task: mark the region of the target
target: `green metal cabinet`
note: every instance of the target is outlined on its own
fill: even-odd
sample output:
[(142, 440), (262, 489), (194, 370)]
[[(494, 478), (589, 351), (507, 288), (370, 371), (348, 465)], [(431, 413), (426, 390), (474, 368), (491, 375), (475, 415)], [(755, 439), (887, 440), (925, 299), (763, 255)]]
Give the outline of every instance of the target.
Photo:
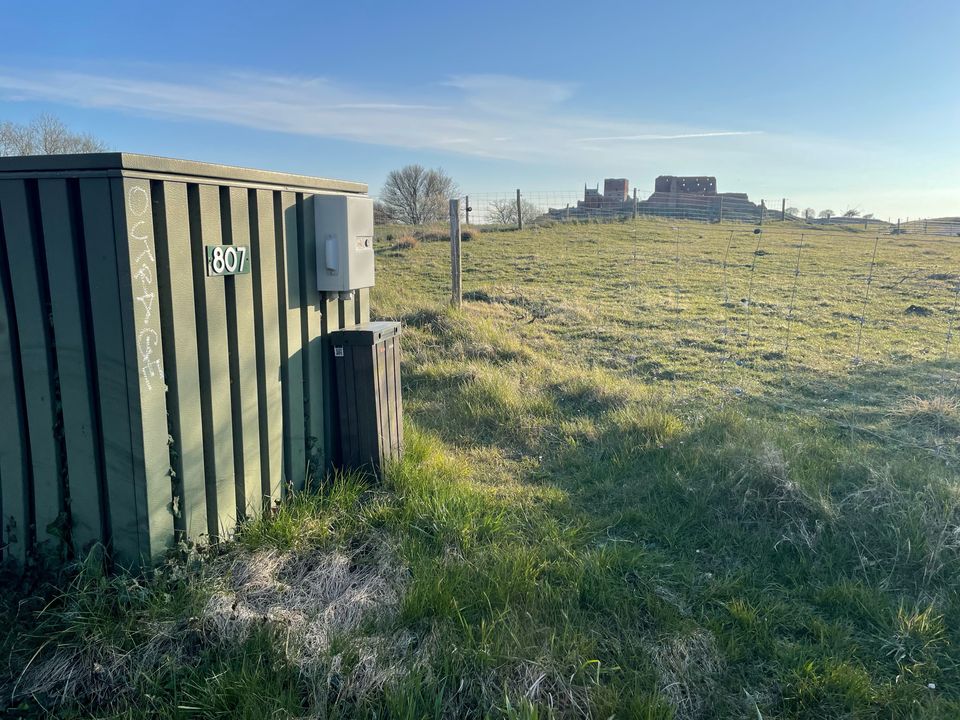
[[(321, 471), (331, 462), (333, 429), (327, 334), (369, 320), (369, 289), (359, 290), (350, 301), (317, 291), (315, 197), (332, 194), (365, 195), (363, 184), (121, 153), (102, 154), (0, 158), (0, 557), (22, 562), (34, 551), (64, 557), (80, 556), (96, 542), (107, 546), (118, 565), (146, 567), (177, 540), (215, 540), (228, 537), (243, 519), (256, 515), (287, 492), (304, 487), (308, 473)], [(210, 272), (211, 253), (222, 260), (219, 274)]]

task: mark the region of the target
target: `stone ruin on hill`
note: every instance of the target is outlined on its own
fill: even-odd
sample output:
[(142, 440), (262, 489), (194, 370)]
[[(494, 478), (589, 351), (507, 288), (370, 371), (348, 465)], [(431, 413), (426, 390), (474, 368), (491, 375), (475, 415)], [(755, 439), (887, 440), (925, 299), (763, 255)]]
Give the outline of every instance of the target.
[(710, 176), (681, 176), (663, 175), (656, 178), (654, 192), (645, 200), (635, 200), (630, 196), (628, 179), (622, 178), (605, 178), (602, 194), (598, 188), (584, 188), (584, 199), (572, 207), (548, 210), (548, 216), (560, 219), (585, 219), (597, 217), (616, 217), (632, 215), (636, 204), (636, 213), (646, 215), (654, 215), (715, 221), (726, 220), (755, 221), (760, 220), (761, 206), (750, 201), (746, 193), (718, 193), (716, 177)]

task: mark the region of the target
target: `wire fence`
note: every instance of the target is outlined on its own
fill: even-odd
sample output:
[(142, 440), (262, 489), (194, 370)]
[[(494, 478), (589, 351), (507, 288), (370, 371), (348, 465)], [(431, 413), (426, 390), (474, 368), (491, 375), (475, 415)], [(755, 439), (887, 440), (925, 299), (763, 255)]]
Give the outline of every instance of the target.
[[(675, 207), (641, 206), (638, 200), (586, 208), (579, 193), (519, 193), (471, 193), (461, 204), (465, 221), (480, 231), (463, 249), (464, 300), (504, 304), (524, 319), (517, 328), (542, 322), (568, 340), (558, 352), (569, 354), (569, 361), (603, 367), (642, 379), (694, 412), (707, 404), (754, 402), (821, 420), (898, 445), (924, 449), (955, 463), (960, 457), (960, 359), (957, 345), (960, 311), (960, 220), (927, 220), (888, 222), (858, 218), (807, 221), (785, 212), (789, 199), (780, 200), (781, 210), (720, 217), (716, 207), (698, 198)], [(518, 208), (525, 230), (516, 233)], [(444, 294), (444, 280), (438, 277), (438, 295)]]
[(959, 235), (960, 231), (960, 217), (951, 221), (895, 218), (880, 219), (871, 213), (861, 216), (856, 210), (837, 214), (830, 210), (817, 211), (786, 197), (752, 201), (741, 193), (697, 194), (643, 190), (605, 195), (596, 190), (586, 188), (582, 191), (517, 191), (509, 193), (470, 193), (463, 198), (464, 206), (472, 209), (462, 217), (467, 224), (508, 226), (517, 224), (518, 208), (524, 222), (563, 221), (581, 222), (586, 220), (605, 222), (624, 218), (645, 217), (672, 218), (708, 222), (745, 222), (757, 224), (782, 221), (804, 221), (816, 226), (855, 227), (882, 232), (891, 232)]

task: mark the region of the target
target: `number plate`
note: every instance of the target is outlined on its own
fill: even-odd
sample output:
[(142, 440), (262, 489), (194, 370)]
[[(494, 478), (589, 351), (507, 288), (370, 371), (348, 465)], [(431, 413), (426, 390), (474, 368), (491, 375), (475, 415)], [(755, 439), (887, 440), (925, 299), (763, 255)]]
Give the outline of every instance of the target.
[(224, 276), (250, 273), (250, 255), (248, 246), (219, 245), (217, 246), (206, 246), (206, 270), (207, 276)]

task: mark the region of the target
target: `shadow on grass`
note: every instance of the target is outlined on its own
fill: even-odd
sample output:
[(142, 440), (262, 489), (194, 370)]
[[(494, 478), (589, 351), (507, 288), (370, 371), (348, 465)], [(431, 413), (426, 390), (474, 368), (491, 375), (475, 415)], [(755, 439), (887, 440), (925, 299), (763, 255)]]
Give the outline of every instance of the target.
[[(554, 544), (571, 555), (565, 562), (537, 550), (538, 561), (556, 569), (520, 586), (542, 598), (517, 600), (502, 576), (494, 584), (507, 594), (489, 610), (478, 606), (470, 623), (490, 621), (499, 612), (534, 606), (534, 623), (550, 624), (547, 597), (574, 594), (576, 611), (557, 598), (550, 609), (580, 630), (603, 627), (601, 646), (591, 645), (607, 665), (630, 668), (660, 687), (675, 709), (694, 701), (734, 714), (749, 710), (742, 697), (746, 688), (764, 712), (788, 717), (888, 711), (906, 716), (925, 706), (932, 716), (957, 710), (958, 695), (933, 695), (928, 687), (956, 677), (959, 655), (960, 504), (955, 469), (946, 458), (929, 451), (932, 430), (945, 442), (956, 428), (955, 403), (918, 404), (913, 398), (936, 397), (948, 386), (930, 382), (956, 372), (957, 364), (930, 363), (860, 368), (849, 374), (789, 379), (829, 403), (822, 409), (812, 400), (798, 412), (765, 398), (741, 397), (719, 410), (681, 417), (663, 403), (624, 398), (579, 376), (540, 377), (527, 385), (497, 368), (478, 368), (467, 374), (426, 372), (414, 374), (411, 391), (415, 420), (452, 445), (537, 460), (515, 466), (521, 482), (560, 489), (566, 498), (535, 517), (542, 526), (499, 548), (498, 556), (479, 553), (495, 578), (528, 542)], [(701, 654), (681, 669), (667, 650), (679, 644)], [(467, 596), (492, 592), (483, 582), (461, 578), (452, 583), (473, 586)], [(559, 538), (542, 529), (554, 525), (577, 529), (574, 537)], [(681, 697), (672, 696), (666, 677), (685, 690)]]

